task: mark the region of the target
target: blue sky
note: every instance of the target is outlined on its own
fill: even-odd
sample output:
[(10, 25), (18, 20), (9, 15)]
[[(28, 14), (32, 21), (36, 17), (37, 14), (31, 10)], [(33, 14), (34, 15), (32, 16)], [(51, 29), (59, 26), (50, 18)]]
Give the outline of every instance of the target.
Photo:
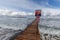
[[(55, 5), (54, 3), (57, 2), (53, 0), (55, 2), (53, 3), (52, 4), (52, 0), (50, 1), (51, 0), (47, 1), (49, 0), (44, 1), (46, 0), (0, 0), (0, 8), (5, 8), (12, 9), (26, 11), (24, 10), (29, 11), (31, 11), (33, 8), (33, 10), (38, 7), (41, 6), (49, 7), (47, 6), (51, 7), (45, 3), (49, 2), (48, 3), (52, 6), (56, 6)], [(57, 3), (58, 5), (58, 2)]]
[(60, 0), (30, 0), (37, 4), (42, 6), (54, 8), (60, 8)]
[(60, 10), (60, 0), (0, 0), (0, 8), (1, 8), (14, 9), (15, 10), (28, 11), (29, 12), (36, 9), (41, 9), (41, 7), (44, 8), (42, 7), (51, 8), (59, 8)]
[[(60, 0), (0, 0), (0, 9), (16, 10), (15, 11), (34, 12), (36, 9), (40, 9), (43, 10), (44, 12), (47, 12), (49, 10), (50, 13), (53, 11), (55, 12), (55, 11), (58, 12), (58, 9), (60, 11)], [(44, 11), (45, 9), (46, 11)], [(43, 9), (44, 9), (44, 10)], [(60, 12), (59, 13), (60, 13)]]

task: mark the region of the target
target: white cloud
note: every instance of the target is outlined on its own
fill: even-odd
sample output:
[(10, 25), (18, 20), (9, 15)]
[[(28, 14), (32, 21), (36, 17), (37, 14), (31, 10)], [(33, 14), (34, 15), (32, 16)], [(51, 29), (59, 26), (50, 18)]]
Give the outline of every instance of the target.
[[(2, 9), (0, 9), (0, 15), (7, 15), (11, 16), (18, 15), (34, 15), (34, 13), (29, 13), (21, 11), (14, 11)], [(50, 8), (41, 8), (42, 12), (42, 15), (46, 15), (45, 16), (49, 14), (52, 16), (55, 15), (60, 15), (60, 9), (56, 9)]]
[[(0, 3), (2, 2), (4, 5), (8, 5), (9, 6), (10, 5), (14, 7), (26, 9), (28, 9), (34, 11), (38, 9), (41, 9), (42, 11), (43, 16), (44, 15), (49, 15), (47, 14), (54, 15), (58, 15), (59, 14), (60, 16), (60, 9), (47, 8), (44, 6), (40, 5), (37, 4), (33, 2), (29, 2), (28, 0), (4, 0), (6, 1), (2, 0)], [(1, 9), (0, 10), (0, 15), (12, 15), (10, 16), (17, 15), (34, 15), (34, 13), (29, 13), (22, 11), (18, 12), (9, 10)], [(45, 4), (43, 5), (47, 5), (53, 7), (47, 2), (49, 1), (45, 2)], [(12, 9), (13, 9), (13, 8), (12, 7)], [(21, 9), (21, 10), (22, 10), (23, 9)]]
[(28, 13), (21, 11), (17, 12), (19, 11), (14, 11), (2, 9), (0, 9), (0, 15), (7, 15), (11, 16), (18, 15), (33, 15), (33, 13)]
[[(14, 11), (2, 9), (0, 9), (0, 15), (7, 15), (11, 16), (18, 15), (34, 15), (34, 13), (29, 13), (21, 11)], [(47, 16), (45, 15), (55, 16), (53, 15), (57, 16), (55, 15), (60, 15), (60, 9), (56, 9), (50, 8), (41, 8), (42, 12), (42, 15)]]
[(47, 15), (50, 14), (52, 16), (56, 15), (60, 15), (60, 9), (56, 9), (50, 8), (42, 8), (42, 13), (43, 15)]

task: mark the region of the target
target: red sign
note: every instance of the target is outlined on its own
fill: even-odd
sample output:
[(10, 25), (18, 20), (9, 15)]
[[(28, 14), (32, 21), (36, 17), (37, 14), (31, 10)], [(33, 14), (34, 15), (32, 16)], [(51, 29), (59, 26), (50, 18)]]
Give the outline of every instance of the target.
[(41, 16), (41, 10), (35, 10), (35, 16)]

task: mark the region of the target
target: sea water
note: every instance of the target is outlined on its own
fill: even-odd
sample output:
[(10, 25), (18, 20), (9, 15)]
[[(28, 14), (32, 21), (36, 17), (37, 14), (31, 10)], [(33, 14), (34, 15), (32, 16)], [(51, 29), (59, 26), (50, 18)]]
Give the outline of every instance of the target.
[(41, 18), (39, 24), (39, 30), (41, 37), (42, 40), (60, 40), (60, 18), (52, 18), (54, 17), (50, 18), (51, 17), (47, 18)]
[[(32, 17), (27, 17), (29, 16), (21, 18), (17, 18), (11, 17), (12, 18), (8, 17), (2, 17), (4, 18), (0, 17), (0, 40), (8, 40), (14, 36), (15, 34), (20, 32), (24, 30), (25, 28), (26, 30), (27, 25), (28, 25), (36, 18)], [(60, 18), (47, 18), (41, 17), (38, 27), (39, 27), (39, 30), (41, 37), (42, 40), (60, 40)]]
[(12, 38), (14, 35), (15, 37), (15, 34), (19, 33), (24, 30), (27, 26), (28, 25), (36, 18), (32, 18), (27, 16), (28, 17), (21, 17), (23, 18), (19, 17), (21, 18), (15, 17), (17, 18), (11, 17), (0, 17), (0, 40), (8, 40)]

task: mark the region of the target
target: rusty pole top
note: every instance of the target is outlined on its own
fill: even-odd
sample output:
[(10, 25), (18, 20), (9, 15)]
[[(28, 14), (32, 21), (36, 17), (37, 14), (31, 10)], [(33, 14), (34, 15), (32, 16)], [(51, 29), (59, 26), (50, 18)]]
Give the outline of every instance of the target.
[(35, 14), (36, 18), (40, 18), (41, 14), (41, 10), (35, 10)]

